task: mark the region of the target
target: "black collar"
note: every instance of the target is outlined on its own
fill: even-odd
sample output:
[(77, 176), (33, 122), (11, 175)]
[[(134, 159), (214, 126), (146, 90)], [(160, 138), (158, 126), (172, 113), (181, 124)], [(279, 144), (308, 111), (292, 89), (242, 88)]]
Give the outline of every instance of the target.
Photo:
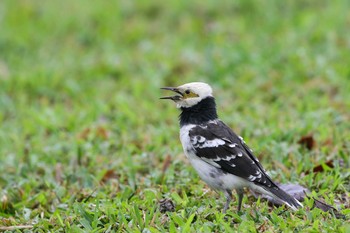
[(183, 126), (189, 124), (201, 124), (218, 118), (216, 110), (216, 106), (215, 99), (212, 97), (207, 97), (195, 105), (189, 108), (181, 107), (182, 112), (181, 113), (179, 117), (180, 122), (180, 126)]

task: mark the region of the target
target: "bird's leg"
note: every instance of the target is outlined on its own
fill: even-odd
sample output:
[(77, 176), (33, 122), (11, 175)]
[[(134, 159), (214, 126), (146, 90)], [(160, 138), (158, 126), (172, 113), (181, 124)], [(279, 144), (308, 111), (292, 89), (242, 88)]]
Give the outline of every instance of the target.
[(226, 190), (224, 194), (225, 194), (226, 200), (225, 207), (224, 205), (223, 213), (227, 213), (226, 212), (229, 207), (230, 203), (232, 199), (232, 191), (230, 190)]
[(242, 203), (244, 191), (243, 189), (236, 189), (237, 194), (238, 198), (238, 210), (240, 213), (241, 209)]

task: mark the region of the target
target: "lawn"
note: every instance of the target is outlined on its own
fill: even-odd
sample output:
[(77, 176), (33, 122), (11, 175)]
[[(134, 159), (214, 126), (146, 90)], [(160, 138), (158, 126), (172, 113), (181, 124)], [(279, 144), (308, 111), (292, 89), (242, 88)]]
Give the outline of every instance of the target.
[[(160, 1), (82, 1), (1, 0), (0, 6), (0, 231), (35, 232), (344, 232), (350, 232), (350, 65), (350, 4), (348, 0), (268, 1), (248, 0), (228, 1)], [(211, 190), (202, 182), (185, 157), (179, 140), (178, 111), (173, 103), (158, 99), (165, 94), (159, 87), (179, 85), (193, 81), (205, 81), (213, 87), (221, 119), (243, 136), (274, 180), (283, 183), (298, 183), (311, 191), (301, 210), (294, 212), (284, 207), (272, 207), (264, 200), (257, 200), (248, 192), (243, 201), (243, 211), (238, 214), (236, 198), (226, 215), (221, 213), (226, 198)], [(339, 209), (344, 218), (336, 218), (335, 214), (315, 208), (312, 196)], [(158, 204), (165, 198), (174, 203), (173, 211), (161, 212)], [(309, 149), (298, 142), (306, 136), (312, 141)], [(320, 164), (324, 171), (313, 172), (313, 168)], [(332, 161), (333, 167), (325, 166), (328, 161)]]

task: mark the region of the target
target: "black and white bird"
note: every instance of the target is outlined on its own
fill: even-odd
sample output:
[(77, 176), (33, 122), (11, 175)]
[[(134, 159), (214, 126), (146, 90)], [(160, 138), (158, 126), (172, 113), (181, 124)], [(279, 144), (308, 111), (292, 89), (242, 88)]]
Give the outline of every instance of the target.
[(295, 210), (303, 206), (302, 204), (277, 186), (266, 173), (259, 161), (253, 154), (252, 150), (246, 145), (242, 137), (238, 136), (224, 123), (218, 119), (215, 100), (212, 94), (212, 89), (208, 84), (200, 82), (192, 82), (176, 87), (165, 87), (161, 89), (173, 91), (177, 95), (160, 98), (173, 100), (181, 111), (179, 118), (180, 122), (180, 138), (184, 152), (192, 165), (198, 173), (202, 180), (206, 182), (212, 189), (224, 192), (226, 198), (226, 202), (223, 211), (225, 213), (232, 199), (232, 190), (235, 189), (238, 195), (238, 212), (241, 208), (244, 188), (248, 188), (252, 190), (272, 197), (280, 201), (291, 208)]

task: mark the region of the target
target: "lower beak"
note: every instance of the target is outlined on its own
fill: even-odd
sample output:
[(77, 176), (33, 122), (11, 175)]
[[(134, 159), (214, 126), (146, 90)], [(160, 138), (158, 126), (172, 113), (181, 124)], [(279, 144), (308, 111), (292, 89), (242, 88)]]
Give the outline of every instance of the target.
[(180, 95), (170, 96), (162, 97), (159, 99), (169, 99), (174, 101), (178, 101), (178, 100), (182, 99), (183, 95), (182, 94), (177, 88), (173, 87), (164, 87), (160, 89), (166, 90), (169, 90), (177, 93)]
[(173, 96), (160, 97), (160, 99), (169, 99), (175, 101), (179, 100), (183, 97), (176, 95), (174, 96)]

